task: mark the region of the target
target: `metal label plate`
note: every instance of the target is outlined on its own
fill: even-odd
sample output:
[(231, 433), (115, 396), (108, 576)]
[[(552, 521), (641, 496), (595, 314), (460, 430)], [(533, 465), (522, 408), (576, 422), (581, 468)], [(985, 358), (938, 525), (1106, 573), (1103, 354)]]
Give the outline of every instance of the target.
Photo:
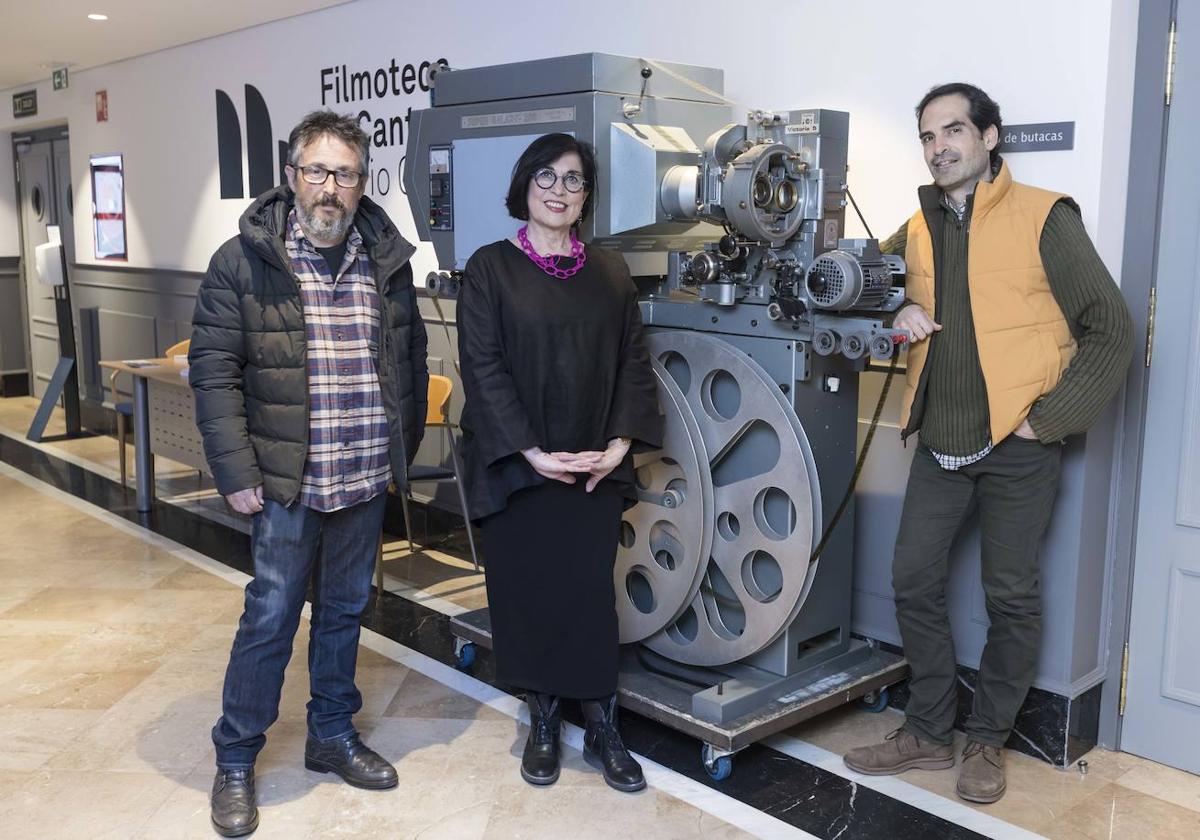
[(795, 121), (787, 125), (785, 129), (785, 134), (814, 134), (819, 133), (820, 127), (817, 112), (803, 112), (795, 116)]
[(461, 122), (461, 129), (477, 129), (550, 123), (573, 122), (577, 116), (575, 106), (566, 107), (463, 116)]

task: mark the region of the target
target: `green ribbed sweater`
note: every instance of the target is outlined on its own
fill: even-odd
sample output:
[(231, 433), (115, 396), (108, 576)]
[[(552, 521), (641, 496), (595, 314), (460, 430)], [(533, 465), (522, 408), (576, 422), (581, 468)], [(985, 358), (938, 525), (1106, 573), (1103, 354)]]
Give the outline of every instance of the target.
[[(1043, 228), (1039, 249), (1050, 288), (1078, 344), (1078, 351), (1056, 388), (1034, 404), (1027, 419), (1040, 440), (1047, 444), (1087, 430), (1123, 383), (1131, 357), (1132, 324), (1126, 303), (1086, 232), (1075, 204), (1060, 200), (1052, 209)], [(974, 196), (970, 196), (962, 222), (950, 208), (943, 206), (941, 232), (931, 231), (935, 245), (935, 271), (940, 311), (931, 314), (943, 329), (932, 336), (923, 402), (919, 393), (913, 410), (922, 409), (913, 426), (920, 429), (920, 438), (930, 449), (947, 455), (968, 456), (984, 450), (990, 439), (987, 397), (976, 344), (967, 275), (970, 221)], [(904, 256), (907, 234), (907, 223), (880, 245), (883, 252)]]

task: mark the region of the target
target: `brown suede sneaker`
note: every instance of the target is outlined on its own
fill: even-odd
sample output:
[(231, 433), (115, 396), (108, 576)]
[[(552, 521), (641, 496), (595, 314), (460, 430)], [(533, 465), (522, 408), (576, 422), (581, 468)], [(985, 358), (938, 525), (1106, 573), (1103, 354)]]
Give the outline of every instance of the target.
[(1002, 798), (1006, 790), (1005, 765), (1005, 754), (1003, 749), (969, 741), (963, 753), (963, 762), (957, 784), (957, 794), (965, 800), (978, 803), (993, 803)]
[(868, 775), (893, 775), (914, 768), (932, 770), (953, 767), (955, 760), (953, 744), (940, 745), (922, 741), (912, 734), (901, 728), (889, 734), (884, 742), (854, 749), (845, 754), (844, 762), (851, 770)]

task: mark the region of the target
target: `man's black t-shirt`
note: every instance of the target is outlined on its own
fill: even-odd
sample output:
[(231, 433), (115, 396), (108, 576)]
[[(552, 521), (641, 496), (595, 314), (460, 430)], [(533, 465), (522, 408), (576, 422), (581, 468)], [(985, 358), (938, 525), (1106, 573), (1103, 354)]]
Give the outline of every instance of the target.
[(329, 269), (331, 275), (335, 280), (340, 269), (346, 253), (348, 245), (348, 237), (343, 239), (340, 243), (334, 246), (326, 248), (317, 247), (316, 249), (323, 257)]

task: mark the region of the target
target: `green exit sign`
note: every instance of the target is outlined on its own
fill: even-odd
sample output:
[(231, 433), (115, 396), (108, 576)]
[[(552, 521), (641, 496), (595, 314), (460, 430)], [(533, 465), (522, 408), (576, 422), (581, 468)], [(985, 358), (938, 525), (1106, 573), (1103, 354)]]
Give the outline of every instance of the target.
[(63, 68), (55, 69), (52, 74), (53, 90), (57, 91), (66, 89), (69, 83), (68, 76), (68, 69), (64, 67)]

